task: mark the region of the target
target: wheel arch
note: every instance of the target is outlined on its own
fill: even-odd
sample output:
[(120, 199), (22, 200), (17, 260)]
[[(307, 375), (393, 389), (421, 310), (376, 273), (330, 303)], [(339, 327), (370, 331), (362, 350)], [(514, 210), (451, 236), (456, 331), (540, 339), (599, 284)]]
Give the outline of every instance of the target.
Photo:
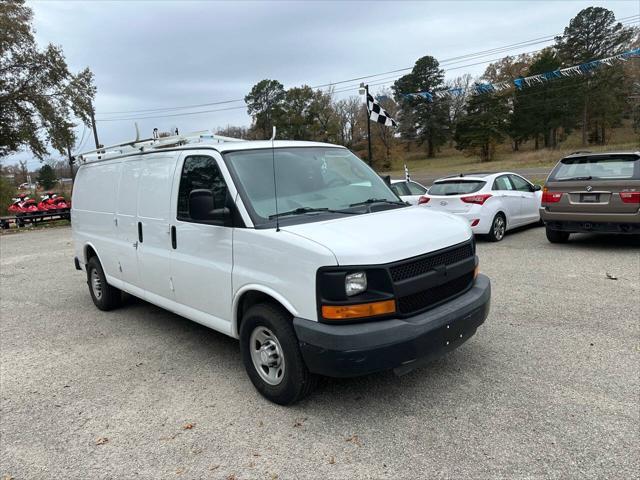
[(244, 313), (252, 306), (261, 303), (273, 303), (289, 313), (292, 317), (298, 314), (297, 310), (293, 306), (286, 298), (271, 288), (260, 285), (246, 285), (236, 292), (233, 303), (233, 318), (231, 331), (231, 335), (235, 338), (239, 337), (240, 326)]
[(87, 242), (82, 248), (83, 260), (85, 266), (93, 256), (97, 257), (101, 265), (103, 264), (97, 249), (91, 242)]

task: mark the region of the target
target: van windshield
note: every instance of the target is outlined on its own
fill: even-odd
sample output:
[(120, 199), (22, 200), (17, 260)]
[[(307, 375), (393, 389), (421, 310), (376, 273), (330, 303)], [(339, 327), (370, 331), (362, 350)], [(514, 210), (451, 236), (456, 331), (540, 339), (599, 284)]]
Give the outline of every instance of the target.
[[(326, 214), (346, 215), (367, 212), (372, 203), (400, 204), (400, 200), (374, 171), (347, 149), (327, 147), (294, 147), (287, 148), (245, 150), (226, 153), (224, 156), (255, 224), (271, 223), (276, 213), (275, 194), (277, 190), (277, 205), (280, 218), (289, 222), (295, 217), (322, 217)], [(274, 162), (276, 183), (274, 187)]]

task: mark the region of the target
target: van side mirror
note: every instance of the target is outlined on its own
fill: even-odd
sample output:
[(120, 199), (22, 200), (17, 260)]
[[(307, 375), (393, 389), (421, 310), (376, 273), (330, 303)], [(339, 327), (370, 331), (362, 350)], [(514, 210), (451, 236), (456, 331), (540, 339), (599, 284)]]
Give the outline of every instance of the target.
[(230, 210), (226, 207), (216, 208), (213, 194), (211, 190), (203, 189), (191, 190), (189, 197), (189, 214), (190, 218), (198, 222), (207, 223), (218, 225), (225, 225), (230, 218)]
[(533, 191), (539, 191), (541, 190), (541, 186), (537, 184), (536, 184), (534, 185), (533, 186)]

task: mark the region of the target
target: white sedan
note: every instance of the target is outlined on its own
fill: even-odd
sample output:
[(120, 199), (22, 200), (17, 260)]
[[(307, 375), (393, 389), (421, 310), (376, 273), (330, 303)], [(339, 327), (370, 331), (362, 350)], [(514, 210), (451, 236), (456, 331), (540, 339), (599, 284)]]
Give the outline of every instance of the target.
[(542, 193), (539, 185), (535, 185), (519, 175), (511, 172), (464, 174), (439, 179), (429, 188), (428, 193), (420, 198), (418, 203), (424, 207), (459, 215), (467, 219), (474, 233), (485, 235), (492, 241), (501, 241), (507, 230), (540, 221), (539, 211)]
[(426, 193), (428, 189), (419, 183), (414, 181), (404, 179), (406, 180), (391, 180), (391, 189), (404, 201), (417, 206), (420, 197)]

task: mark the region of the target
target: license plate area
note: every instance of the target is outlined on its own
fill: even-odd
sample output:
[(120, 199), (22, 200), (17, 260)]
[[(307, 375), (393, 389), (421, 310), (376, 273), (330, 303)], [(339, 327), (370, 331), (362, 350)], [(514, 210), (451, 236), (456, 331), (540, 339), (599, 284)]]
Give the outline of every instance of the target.
[(580, 195), (580, 199), (581, 203), (599, 203), (600, 199), (600, 195), (596, 193), (586, 193)]

